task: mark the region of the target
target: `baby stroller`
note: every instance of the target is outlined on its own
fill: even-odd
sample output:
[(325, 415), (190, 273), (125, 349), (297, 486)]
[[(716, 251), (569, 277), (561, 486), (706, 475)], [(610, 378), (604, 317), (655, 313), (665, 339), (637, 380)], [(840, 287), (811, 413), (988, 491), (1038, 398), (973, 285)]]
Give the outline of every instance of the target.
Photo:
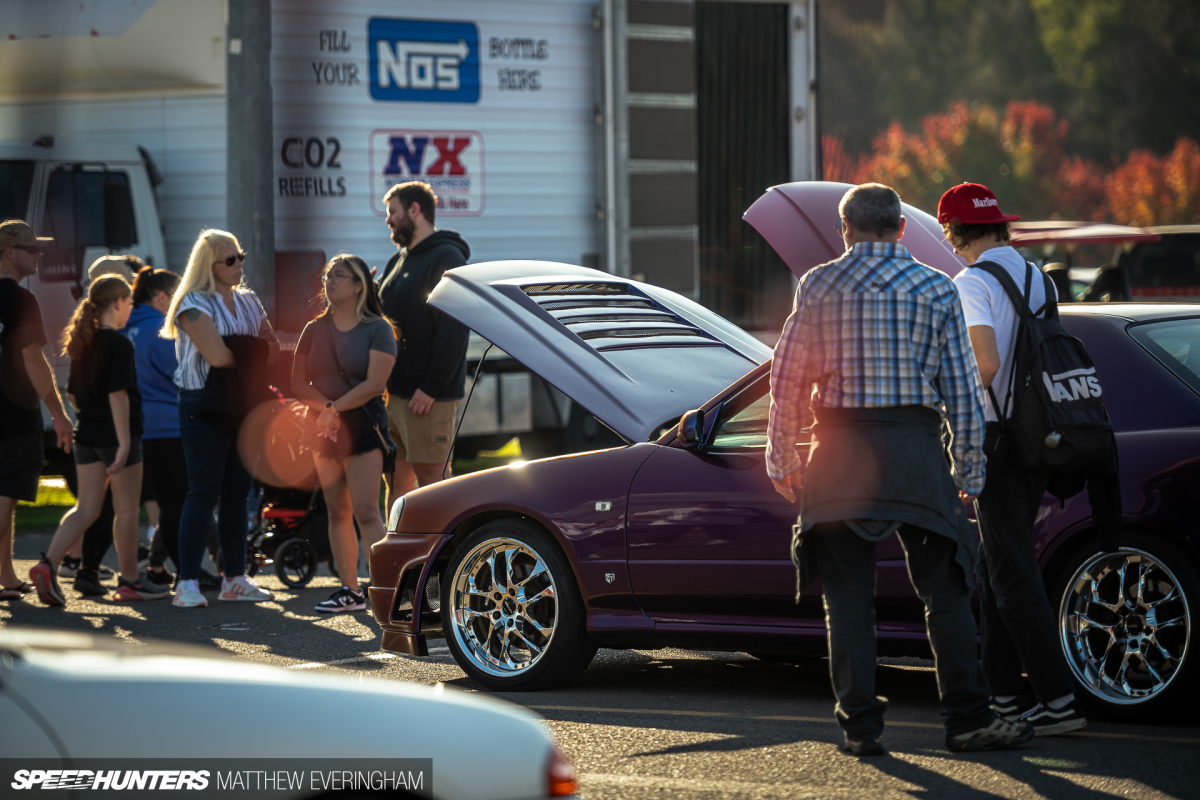
[(328, 522), (323, 496), (319, 488), (313, 490), (280, 488), (258, 483), (259, 503), (248, 538), (247, 573), (252, 576), (261, 568), (271, 566), (279, 579), (290, 588), (301, 588), (310, 582), (322, 561), (328, 562), (331, 571), (336, 572), (328, 537)]

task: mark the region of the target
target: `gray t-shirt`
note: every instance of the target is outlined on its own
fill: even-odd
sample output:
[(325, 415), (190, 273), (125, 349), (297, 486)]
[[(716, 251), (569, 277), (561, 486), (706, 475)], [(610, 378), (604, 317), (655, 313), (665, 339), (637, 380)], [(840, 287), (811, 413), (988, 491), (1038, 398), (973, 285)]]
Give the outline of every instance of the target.
[[(357, 325), (347, 332), (338, 331), (330, 315), (315, 320), (306, 325), (297, 344), (296, 353), (307, 357), (306, 372), (311, 384), (325, 396), (335, 400), (367, 378), (370, 351), (377, 350), (393, 356), (397, 355), (397, 343), (391, 326), (386, 320), (377, 318)], [(342, 379), (330, 350), (330, 332), (342, 370), (351, 382), (349, 386)]]

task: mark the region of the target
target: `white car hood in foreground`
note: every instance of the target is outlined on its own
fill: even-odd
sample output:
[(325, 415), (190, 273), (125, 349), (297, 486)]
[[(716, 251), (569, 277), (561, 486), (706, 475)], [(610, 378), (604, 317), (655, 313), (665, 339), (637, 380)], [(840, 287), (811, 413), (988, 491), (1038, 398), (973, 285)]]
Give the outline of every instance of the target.
[[(134, 647), (114, 648), (110, 642), (83, 634), (0, 630), (0, 752), (7, 759), (58, 758), (371, 759), (432, 758), (434, 797), (491, 799), (544, 797), (552, 742), (538, 717), (525, 709), (485, 697), (405, 683), (294, 671), (239, 660), (169, 654), (138, 656)], [(159, 709), (162, 726), (147, 724), (143, 709)]]
[(694, 302), (668, 290), (588, 268), (548, 262), (508, 261), (476, 264), (447, 271), (430, 296), (429, 303), (484, 337), (576, 402), (630, 442), (650, 439), (661, 426), (704, 403), (771, 356), (771, 349), (735, 325)]

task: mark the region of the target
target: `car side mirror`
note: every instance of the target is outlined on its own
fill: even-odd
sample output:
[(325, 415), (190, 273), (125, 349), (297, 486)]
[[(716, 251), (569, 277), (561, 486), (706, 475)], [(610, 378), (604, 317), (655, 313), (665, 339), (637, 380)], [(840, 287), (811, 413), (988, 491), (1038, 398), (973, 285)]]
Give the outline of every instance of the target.
[(698, 447), (702, 444), (704, 413), (700, 408), (686, 412), (680, 419), (677, 430), (677, 436), (679, 440), (689, 447)]

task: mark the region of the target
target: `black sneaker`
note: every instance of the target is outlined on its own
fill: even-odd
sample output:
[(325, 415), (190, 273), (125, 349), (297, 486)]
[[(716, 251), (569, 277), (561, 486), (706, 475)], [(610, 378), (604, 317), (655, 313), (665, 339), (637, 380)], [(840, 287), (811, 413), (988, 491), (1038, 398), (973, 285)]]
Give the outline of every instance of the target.
[(155, 571), (149, 568), (141, 572), (141, 578), (146, 582), (164, 587), (164, 589), (169, 591), (174, 583), (174, 576), (166, 570)]
[(946, 749), (955, 752), (968, 752), (1019, 747), (1034, 738), (1035, 733), (1032, 726), (1024, 722), (1014, 723), (1005, 721), (997, 717), (987, 726), (957, 735), (947, 735), (945, 741)]
[(57, 572), (58, 577), (69, 578), (75, 578), (81, 565), (81, 558), (75, 558), (68, 556), (64, 556)]
[(853, 740), (846, 737), (843, 751), (858, 757), (867, 757), (884, 755), (886, 751), (877, 739), (873, 739)]
[(327, 600), (316, 605), (316, 611), (323, 613), (344, 613), (366, 610), (365, 596), (361, 591), (357, 592), (351, 590), (347, 587), (343, 586), (332, 594)]
[(222, 577), (202, 569), (198, 581), (200, 590), (211, 589), (220, 589), (222, 586)]
[(1005, 703), (999, 703), (993, 698), (991, 705), (997, 716), (1006, 721), (1015, 722), (1023, 715), (1031, 710), (1037, 705), (1037, 701), (1029, 694), (1023, 692)]
[(79, 567), (76, 572), (73, 585), (74, 590), (84, 596), (103, 596), (108, 590), (101, 584), (98, 572), (92, 569), (84, 567)]
[(1074, 731), (1086, 729), (1087, 723), (1086, 719), (1080, 711), (1076, 699), (1059, 709), (1053, 709), (1041, 703), (1030, 709), (1020, 718), (1020, 722), (1032, 725), (1036, 736), (1046, 736), (1062, 734)]

